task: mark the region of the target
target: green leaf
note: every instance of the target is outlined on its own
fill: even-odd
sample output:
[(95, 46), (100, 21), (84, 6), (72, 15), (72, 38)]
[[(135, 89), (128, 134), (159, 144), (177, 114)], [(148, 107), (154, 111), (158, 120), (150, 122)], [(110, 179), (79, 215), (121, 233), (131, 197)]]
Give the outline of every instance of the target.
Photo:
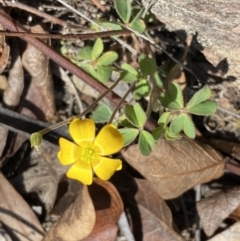
[(126, 63), (123, 63), (121, 66), (122, 70), (120, 75), (120, 79), (126, 82), (127, 83), (131, 83), (138, 79), (138, 72), (130, 65)]
[(95, 60), (102, 54), (104, 46), (103, 45), (102, 39), (101, 38), (97, 38), (97, 39), (94, 44), (92, 51), (92, 60)]
[(158, 121), (159, 126), (160, 125), (164, 125), (163, 126), (165, 129), (166, 127), (171, 120), (171, 115), (170, 117), (171, 113), (172, 112), (164, 112), (160, 117)]
[(84, 47), (78, 52), (76, 57), (78, 58), (76, 59), (83, 60), (92, 60), (92, 52), (93, 48), (89, 46), (85, 46), (87, 47)]
[(138, 19), (138, 20), (133, 21), (129, 24), (131, 29), (135, 31), (136, 31), (136, 32), (141, 34), (142, 33), (146, 30), (146, 26), (144, 21), (142, 19)]
[(174, 118), (173, 121), (172, 121), (169, 129), (172, 134), (176, 135), (182, 131), (183, 130), (185, 134), (186, 135), (190, 138), (195, 138), (195, 128), (193, 123), (191, 119), (188, 114), (184, 113), (183, 113)]
[(160, 88), (163, 88), (163, 84), (162, 77), (160, 73), (156, 71), (154, 74), (154, 77), (156, 85)]
[(97, 123), (103, 123), (107, 122), (110, 118), (112, 114), (112, 110), (107, 105), (103, 104), (99, 104), (99, 106), (94, 110), (90, 116), (90, 118), (94, 120)]
[(186, 108), (188, 109), (196, 105), (198, 105), (198, 104), (207, 100), (211, 97), (211, 90), (208, 85), (205, 85), (202, 89), (198, 90), (193, 96), (188, 103)]
[(124, 63), (121, 65), (121, 69), (125, 70), (130, 73), (137, 76), (138, 75), (138, 71), (135, 71), (137, 70), (130, 65), (126, 63)]
[(184, 126), (185, 116), (186, 114), (184, 113), (179, 115), (173, 119), (170, 125), (170, 132), (174, 134), (178, 134), (183, 128)]
[(152, 135), (156, 143), (159, 139), (160, 139), (165, 130), (164, 126), (162, 125), (160, 125), (160, 126), (153, 130)]
[(97, 65), (97, 71), (98, 75), (97, 79), (100, 81), (105, 83), (109, 81), (111, 76), (112, 71), (111, 67), (107, 66), (103, 66)]
[[(145, 31), (146, 27), (145, 22), (141, 19), (140, 19), (144, 11), (144, 8), (141, 9), (141, 10), (137, 12), (134, 18), (129, 25), (130, 25), (130, 29), (131, 28), (135, 31), (139, 33), (143, 33)], [(133, 11), (133, 15), (134, 13), (136, 11)]]
[(139, 133), (139, 130), (135, 128), (121, 128), (123, 129), (118, 129), (119, 132), (123, 135), (124, 141), (124, 146), (126, 146), (130, 144), (135, 140)]
[(140, 65), (140, 69), (144, 77), (145, 75), (145, 77), (152, 74), (156, 71), (156, 63), (154, 59), (152, 58), (145, 58), (141, 60), (139, 64)]
[(129, 21), (131, 14), (131, 4), (130, 0), (115, 0), (114, 5), (115, 8), (119, 16), (123, 21), (125, 23), (129, 23)]
[(171, 141), (179, 139), (181, 139), (182, 136), (179, 134), (174, 134), (171, 132), (170, 131), (168, 127), (165, 129), (164, 135), (166, 139)]
[(145, 113), (139, 103), (137, 103), (132, 106), (128, 104), (125, 107), (124, 111), (125, 115), (129, 122), (133, 124), (135, 126), (139, 128), (141, 128), (145, 125), (147, 118)]
[(139, 143), (138, 141), (140, 151), (142, 155), (146, 156), (150, 155), (153, 147), (154, 147), (155, 141), (152, 135), (148, 132), (144, 130), (143, 129), (140, 133), (139, 138)]
[(186, 117), (185, 117), (183, 130), (186, 136), (187, 136), (192, 139), (194, 139), (196, 134), (195, 133), (195, 127), (190, 117), (186, 114)]
[(109, 51), (100, 56), (97, 60), (97, 65), (104, 65), (102, 66), (110, 65), (115, 61), (118, 59), (118, 54), (116, 52), (112, 51)]
[(168, 86), (168, 91), (161, 94), (161, 95), (159, 98), (161, 102), (162, 105), (166, 108), (173, 110), (178, 110), (183, 109), (184, 105), (182, 92), (178, 84), (173, 82), (170, 82)]
[(189, 108), (187, 108), (187, 111), (191, 113), (192, 114), (203, 116), (207, 116), (213, 114), (217, 110), (217, 106), (218, 106), (217, 102), (212, 100), (207, 100), (203, 102)]
[(141, 80), (137, 82), (133, 91), (134, 98), (137, 100), (143, 97), (148, 96), (148, 95), (150, 91), (150, 87), (149, 82), (145, 79), (141, 79)]

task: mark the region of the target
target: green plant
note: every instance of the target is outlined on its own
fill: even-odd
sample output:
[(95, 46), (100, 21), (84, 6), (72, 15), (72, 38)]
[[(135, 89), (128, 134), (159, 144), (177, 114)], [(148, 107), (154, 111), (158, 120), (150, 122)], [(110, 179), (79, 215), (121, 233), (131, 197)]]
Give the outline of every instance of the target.
[(72, 60), (75, 63), (93, 76), (93, 77), (102, 82), (106, 82), (110, 80), (110, 77), (112, 73), (112, 63), (116, 61), (118, 59), (118, 55), (116, 52), (112, 51), (108, 51), (104, 53), (103, 52), (104, 48), (103, 43), (101, 38), (97, 38), (97, 39), (94, 44), (93, 47), (89, 46), (83, 47)]

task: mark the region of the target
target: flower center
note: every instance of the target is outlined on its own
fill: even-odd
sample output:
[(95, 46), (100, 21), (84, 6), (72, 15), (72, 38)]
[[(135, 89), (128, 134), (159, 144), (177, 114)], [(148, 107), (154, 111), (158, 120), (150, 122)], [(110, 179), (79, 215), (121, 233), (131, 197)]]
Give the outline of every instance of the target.
[(81, 159), (84, 161), (88, 163), (92, 163), (91, 162), (95, 157), (95, 153), (93, 149), (89, 148), (83, 148), (81, 154)]

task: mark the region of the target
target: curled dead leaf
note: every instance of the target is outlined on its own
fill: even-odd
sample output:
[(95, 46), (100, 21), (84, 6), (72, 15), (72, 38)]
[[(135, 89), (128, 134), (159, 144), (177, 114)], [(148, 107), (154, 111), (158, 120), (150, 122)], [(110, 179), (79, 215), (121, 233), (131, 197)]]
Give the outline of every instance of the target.
[(75, 200), (66, 210), (60, 218), (50, 230), (43, 240), (44, 241), (77, 241), (82, 239), (90, 234), (94, 226), (96, 218), (94, 207), (90, 196), (89, 195), (88, 190), (86, 186), (79, 183), (77, 183), (81, 186), (78, 194)]
[(178, 197), (187, 190), (190, 189), (196, 185), (210, 181), (223, 175), (224, 171), (224, 163), (220, 154), (209, 146), (201, 144), (193, 140), (188, 139), (187, 137), (183, 137), (181, 140), (169, 141), (161, 138), (154, 148), (154, 149), (150, 155), (146, 157), (140, 154), (138, 146), (134, 145), (122, 151), (122, 154), (127, 162), (143, 175), (148, 180), (152, 183), (159, 195), (166, 199), (170, 199)]
[[(23, 66), (25, 67), (31, 76), (33, 81), (32, 82), (29, 89), (27, 98), (33, 103), (41, 110), (44, 110), (45, 118), (48, 120), (54, 119), (55, 115), (55, 100), (53, 82), (52, 76), (49, 59), (38, 50), (31, 45), (29, 43), (22, 57)], [(35, 33), (45, 33), (41, 26), (37, 24), (37, 26), (31, 28), (31, 31)]]
[(90, 235), (82, 240), (80, 241), (97, 241), (101, 240), (108, 241), (114, 241), (116, 238), (118, 229), (117, 224), (117, 220), (118, 222), (120, 216), (123, 211), (123, 205), (122, 200), (117, 190), (114, 185), (109, 182), (103, 181), (99, 179), (95, 178), (93, 185), (89, 186), (89, 192), (93, 201), (96, 212), (96, 222), (92, 232)]

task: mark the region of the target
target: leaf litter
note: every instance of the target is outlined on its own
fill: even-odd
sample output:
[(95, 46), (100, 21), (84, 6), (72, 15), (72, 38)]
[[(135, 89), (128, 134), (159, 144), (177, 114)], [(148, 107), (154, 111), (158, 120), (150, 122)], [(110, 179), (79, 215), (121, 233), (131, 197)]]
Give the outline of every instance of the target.
[[(237, 240), (238, 236), (233, 239), (233, 233), (239, 233), (238, 221), (233, 225), (227, 227), (223, 233), (215, 234), (226, 218), (239, 219), (239, 187), (232, 187), (224, 192), (221, 187), (219, 192), (207, 197), (196, 204), (194, 198), (191, 194), (195, 186), (210, 182), (217, 182), (220, 177), (232, 179), (224, 171), (225, 164), (222, 156), (212, 147), (197, 141), (184, 138), (174, 141), (160, 140), (153, 150), (152, 154), (147, 157), (142, 156), (135, 145), (130, 146), (122, 151), (122, 155), (125, 160), (124, 167), (128, 172), (123, 171), (118, 173), (108, 183), (95, 179), (93, 185), (88, 188), (78, 183), (67, 183), (67, 192), (62, 185), (62, 178), (67, 169), (58, 166), (56, 155), (58, 151), (56, 146), (51, 148), (45, 140), (39, 153), (30, 149), (26, 141), (26, 136), (22, 136), (20, 132), (13, 135), (6, 127), (1, 126), (0, 131), (1, 135), (0, 148), (2, 173), (0, 177), (0, 196), (1, 204), (0, 221), (6, 231), (12, 238), (15, 234), (19, 240), (82, 240), (86, 241), (99, 240), (109, 241), (124, 238), (122, 227), (117, 225), (120, 217), (124, 212), (127, 216), (127, 223), (136, 240), (152, 241), (159, 240), (194, 240), (193, 235), (187, 238), (180, 235), (185, 231), (190, 233), (189, 228), (194, 229), (194, 223), (190, 221), (190, 227), (185, 223), (182, 229), (177, 221), (175, 209), (183, 209), (182, 219), (187, 219), (187, 212), (193, 212), (197, 215), (196, 206), (204, 232), (202, 240)], [(0, 73), (8, 72), (8, 85), (3, 91), (3, 106), (24, 115), (40, 120), (54, 123), (57, 118), (63, 119), (78, 111), (74, 102), (70, 97), (78, 92), (84, 101), (84, 96), (90, 96), (90, 103), (97, 96), (96, 92), (91, 88), (83, 93), (82, 89), (86, 87), (85, 83), (73, 91), (68, 90), (60, 80), (62, 75), (58, 73), (59, 67), (55, 68), (52, 75), (49, 59), (29, 44), (13, 39), (6, 43), (4, 38), (0, 61)], [(190, 42), (189, 38), (182, 57), (178, 63), (171, 66), (167, 81), (179, 83), (186, 93), (183, 97), (190, 100), (191, 90), (186, 90), (188, 86), (187, 76), (182, 65), (185, 61), (189, 61), (187, 54), (189, 50)], [(238, 142), (222, 142), (218, 139), (214, 141), (209, 139), (205, 143), (215, 146), (219, 150), (239, 160), (238, 149)], [(87, 14), (94, 18), (102, 14), (97, 9), (104, 3), (95, 1), (76, 3), (85, 9)], [(178, 200), (185, 199), (189, 194), (195, 206), (191, 209), (184, 210), (184, 205), (174, 208)], [(55, 212), (58, 216), (57, 221), (43, 230), (44, 223), (48, 217), (53, 216)], [(61, 11), (61, 6), (55, 6), (56, 10), (51, 10), (52, 1), (45, 1), (50, 5), (41, 7), (48, 12)], [(136, 57), (122, 53), (127, 62), (133, 65), (137, 63)], [(135, 37), (132, 42), (140, 52), (142, 43)], [(106, 0), (103, 10), (107, 13), (111, 6)], [(79, 86), (79, 80), (65, 72), (68, 79), (73, 79)], [(45, 28), (37, 26), (33, 31), (43, 33)], [(84, 26), (87, 22), (77, 17), (75, 21)], [(168, 39), (162, 42), (171, 51), (174, 46), (168, 45)], [(9, 53), (12, 61), (8, 67)], [(36, 206), (43, 210), (38, 213)], [(75, 48), (83, 44), (77, 42)], [(217, 234), (210, 239), (205, 237)], [(177, 41), (174, 36), (171, 41)], [(236, 165), (239, 161), (233, 160)], [(235, 131), (239, 127), (235, 125)], [(236, 98), (232, 101), (236, 103)]]

